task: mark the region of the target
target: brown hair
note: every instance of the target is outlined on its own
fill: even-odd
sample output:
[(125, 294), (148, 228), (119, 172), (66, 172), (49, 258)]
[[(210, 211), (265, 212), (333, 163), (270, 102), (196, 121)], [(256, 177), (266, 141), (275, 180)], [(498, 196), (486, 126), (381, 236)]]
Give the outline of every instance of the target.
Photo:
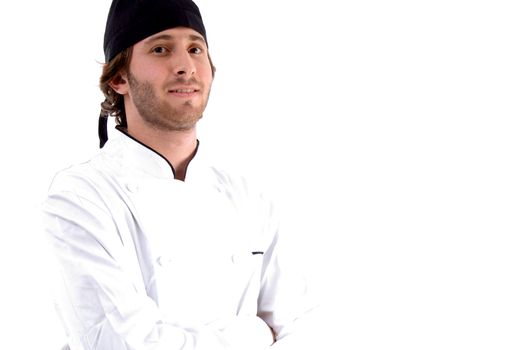
[(115, 116), (119, 125), (125, 125), (125, 119), (124, 100), (123, 96), (118, 93), (110, 86), (110, 82), (119, 74), (124, 71), (128, 71), (133, 49), (133, 47), (129, 47), (118, 54), (108, 63), (104, 64), (101, 76), (99, 82), (99, 86), (106, 99), (101, 104), (102, 111), (108, 116)]
[[(101, 104), (102, 112), (108, 116), (112, 116), (115, 117), (118, 125), (126, 126), (126, 117), (124, 105), (124, 100), (123, 96), (115, 91), (110, 85), (110, 83), (117, 75), (128, 71), (133, 51), (133, 47), (129, 47), (118, 54), (108, 63), (104, 64), (99, 82), (99, 86), (106, 99)], [(209, 52), (208, 57), (212, 70), (212, 77), (215, 76), (216, 69), (212, 62)]]

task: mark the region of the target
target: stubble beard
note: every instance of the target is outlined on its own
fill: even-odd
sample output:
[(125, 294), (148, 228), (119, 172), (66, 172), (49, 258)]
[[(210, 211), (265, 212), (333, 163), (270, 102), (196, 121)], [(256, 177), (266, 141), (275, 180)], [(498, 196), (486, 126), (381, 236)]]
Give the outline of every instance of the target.
[(210, 91), (208, 91), (205, 99), (200, 105), (196, 106), (190, 101), (186, 101), (181, 108), (176, 108), (172, 106), (166, 101), (161, 100), (155, 93), (154, 89), (151, 83), (138, 81), (131, 72), (127, 72), (130, 90), (130, 94), (137, 110), (145, 123), (158, 130), (165, 131), (187, 131), (193, 129), (202, 116), (207, 103)]

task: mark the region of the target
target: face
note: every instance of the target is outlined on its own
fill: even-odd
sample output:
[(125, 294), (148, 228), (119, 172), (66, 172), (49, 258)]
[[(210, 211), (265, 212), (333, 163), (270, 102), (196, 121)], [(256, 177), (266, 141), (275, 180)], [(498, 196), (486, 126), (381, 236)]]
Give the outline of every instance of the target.
[(196, 123), (202, 116), (208, 101), (212, 80), (212, 70), (208, 55), (206, 43), (201, 35), (192, 29), (179, 27), (163, 31), (148, 38), (134, 45), (129, 69), (123, 77), (119, 92), (124, 95), (128, 120), (134, 117), (139, 118), (149, 127), (164, 131), (185, 131), (194, 128)]

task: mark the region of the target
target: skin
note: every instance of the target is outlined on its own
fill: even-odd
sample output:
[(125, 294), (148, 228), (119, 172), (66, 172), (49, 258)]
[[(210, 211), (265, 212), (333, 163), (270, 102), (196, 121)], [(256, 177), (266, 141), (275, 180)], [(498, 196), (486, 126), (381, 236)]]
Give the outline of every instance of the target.
[(206, 43), (201, 35), (193, 29), (178, 26), (150, 36), (134, 45), (129, 69), (117, 76), (109, 84), (118, 93), (123, 95), (128, 127), (127, 132), (133, 137), (159, 152), (170, 162), (176, 173), (176, 178), (184, 180), (186, 169), (197, 147), (196, 123), (202, 116), (207, 104), (213, 79), (211, 66), (208, 56)]

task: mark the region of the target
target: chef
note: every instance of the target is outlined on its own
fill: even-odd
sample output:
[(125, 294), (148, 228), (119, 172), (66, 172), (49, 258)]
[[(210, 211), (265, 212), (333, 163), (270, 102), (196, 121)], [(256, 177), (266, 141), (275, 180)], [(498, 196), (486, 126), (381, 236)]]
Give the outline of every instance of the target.
[[(210, 58), (205, 28), (198, 7), (191, 0), (114, 0), (109, 10), (104, 41), (105, 62), (100, 80), (101, 89), (105, 97), (99, 122), (100, 150), (93, 158), (59, 172), (54, 179), (43, 206), (45, 230), (60, 270), (58, 309), (68, 336), (68, 346), (73, 350), (169, 349), (174, 350), (213, 350), (304, 349), (313, 344), (316, 333), (316, 305), (305, 282), (282, 249), (278, 215), (274, 206), (251, 182), (227, 169), (207, 155), (207, 145), (201, 144), (196, 135), (196, 125), (206, 108), (215, 70)], [(108, 140), (107, 117), (115, 117), (117, 124), (115, 132)]]

